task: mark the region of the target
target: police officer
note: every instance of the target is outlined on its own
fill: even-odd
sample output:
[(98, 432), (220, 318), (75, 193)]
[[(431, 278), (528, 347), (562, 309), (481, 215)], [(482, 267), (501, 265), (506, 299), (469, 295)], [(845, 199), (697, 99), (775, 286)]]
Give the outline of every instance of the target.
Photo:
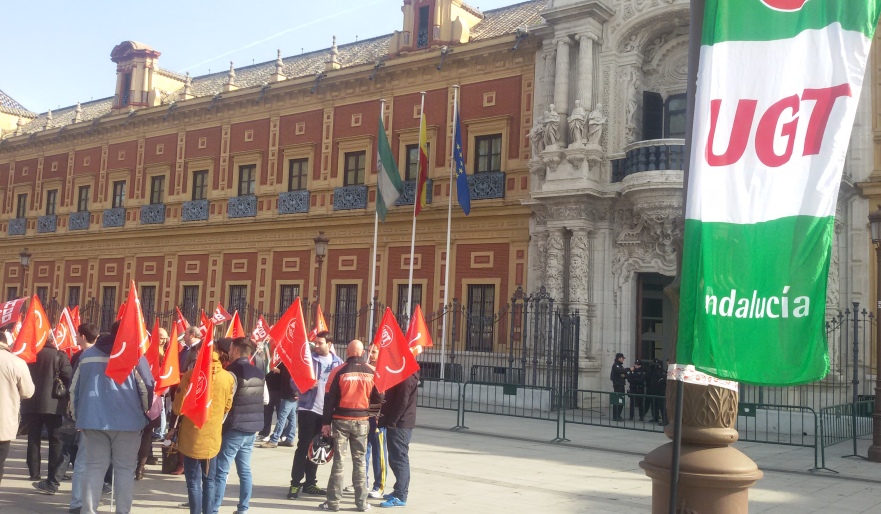
[[(630, 370), (624, 367), (624, 353), (617, 353), (611, 370), (610, 377), (613, 387), (613, 391), (616, 393), (625, 393), (625, 385), (627, 376)], [(624, 421), (622, 417), (623, 404), (615, 403), (612, 407), (613, 421)]]
[(646, 372), (642, 365), (642, 361), (636, 360), (635, 365), (627, 375), (626, 379), (629, 384), (630, 401), (629, 412), (629, 419), (634, 421), (634, 407), (637, 407), (639, 414), (639, 420), (644, 422), (644, 416), (645, 412), (643, 400), (644, 400), (646, 376)]
[(666, 370), (663, 362), (659, 359), (654, 359), (651, 369), (646, 380), (648, 394), (654, 397), (650, 399), (652, 417), (649, 422), (656, 422), (663, 426), (667, 424), (667, 417), (665, 401), (666, 385)]

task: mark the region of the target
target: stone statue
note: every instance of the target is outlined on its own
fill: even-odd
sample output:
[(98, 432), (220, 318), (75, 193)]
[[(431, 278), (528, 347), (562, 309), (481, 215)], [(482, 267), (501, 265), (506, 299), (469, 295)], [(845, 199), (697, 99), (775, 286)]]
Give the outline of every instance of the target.
[(646, 48), (644, 52), (647, 61), (651, 61), (654, 57), (657, 52), (667, 41), (667, 35), (665, 34), (658, 37), (653, 39), (653, 40)]
[[(544, 117), (540, 118), (537, 118), (529, 134), (532, 146), (532, 154), (533, 158), (538, 158), (544, 149), (544, 131), (542, 124)], [(547, 116), (547, 110), (543, 115)]]
[(588, 129), (587, 140), (588, 144), (599, 146), (603, 131), (603, 126), (607, 121), (607, 117), (604, 116), (602, 103), (598, 103), (595, 109), (589, 114), (588, 121)]
[(628, 41), (624, 43), (623, 52), (631, 52), (636, 50), (638, 45), (637, 39), (637, 35), (632, 35)]
[(575, 100), (575, 107), (570, 115), (568, 122), (569, 124), (570, 144), (583, 143), (585, 139), (585, 125), (587, 121), (587, 113), (581, 105), (581, 100)]
[(544, 129), (544, 141), (545, 147), (556, 145), (559, 139), (559, 134), (558, 132), (560, 119), (558, 114), (555, 109), (555, 105), (551, 104), (548, 111), (545, 112), (542, 122)]
[(638, 106), (638, 98), (640, 94), (641, 81), (637, 72), (632, 69), (627, 92), (627, 99), (625, 115), (626, 123), (626, 138), (628, 144), (634, 142), (636, 138), (636, 118)]

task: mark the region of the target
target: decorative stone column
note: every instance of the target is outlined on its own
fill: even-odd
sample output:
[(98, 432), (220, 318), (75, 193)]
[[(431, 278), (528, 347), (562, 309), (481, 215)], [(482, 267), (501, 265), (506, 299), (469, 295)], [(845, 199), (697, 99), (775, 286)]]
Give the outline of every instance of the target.
[(579, 360), (585, 360), (592, 352), (590, 346), (589, 314), (590, 292), (592, 282), (591, 275), (591, 237), (590, 230), (585, 227), (573, 228), (569, 246), (569, 306), (570, 312), (578, 312), (580, 318), (581, 328), (579, 332)]
[(568, 103), (569, 93), (570, 47), (572, 42), (568, 36), (554, 40), (557, 48), (556, 55), (556, 69), (554, 91), (554, 100), (555, 110), (560, 116), (558, 144), (559, 148), (565, 148), (568, 138), (568, 116), (569, 108)]
[(536, 233), (533, 237), (535, 241), (535, 257), (533, 267), (538, 287), (542, 286), (546, 286), (547, 257), (548, 231), (542, 231)]
[(592, 34), (582, 34), (575, 37), (579, 44), (578, 88), (578, 95), (584, 108), (589, 111), (594, 108), (593, 99), (594, 49), (594, 43), (598, 38)]
[(561, 227), (549, 227), (547, 239), (546, 250), (545, 282), (549, 293), (556, 302), (562, 302), (564, 298), (563, 283), (563, 273), (565, 272), (564, 237), (564, 233), (565, 229)]

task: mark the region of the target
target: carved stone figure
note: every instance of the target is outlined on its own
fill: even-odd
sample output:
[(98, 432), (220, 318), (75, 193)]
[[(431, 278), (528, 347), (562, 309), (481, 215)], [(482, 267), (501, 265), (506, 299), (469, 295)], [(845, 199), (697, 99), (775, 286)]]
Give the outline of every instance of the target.
[(664, 34), (656, 38), (648, 45), (644, 51), (644, 54), (647, 61), (651, 61), (654, 57), (657, 52), (667, 41), (668, 35)]
[[(540, 154), (544, 149), (544, 130), (542, 126), (542, 121), (544, 118), (536, 119), (534, 124), (529, 134), (532, 146), (532, 154), (533, 158), (538, 158)], [(547, 115), (547, 111), (545, 111), (545, 115)]]
[(552, 229), (549, 233), (546, 245), (547, 256), (546, 259), (546, 275), (545, 279), (550, 295), (556, 299), (562, 301), (563, 297), (563, 278), (564, 266), (563, 243), (561, 231)]
[(625, 113), (626, 125), (626, 140), (628, 144), (636, 140), (636, 120), (641, 83), (639, 75), (637, 71), (631, 69), (631, 74), (627, 91), (627, 100)]
[(632, 35), (628, 41), (624, 43), (623, 52), (631, 52), (636, 50), (638, 45), (637, 39), (637, 35)]
[(548, 111), (546, 111), (542, 121), (543, 121), (544, 133), (544, 141), (545, 147), (556, 145), (559, 139), (559, 125), (560, 119), (558, 114), (555, 109), (555, 105), (551, 104)]
[(604, 125), (607, 121), (607, 117), (603, 114), (603, 107), (602, 103), (598, 103), (593, 111), (589, 114), (588, 121), (588, 127), (587, 142), (591, 145), (600, 145)]
[(570, 264), (569, 268), (570, 298), (572, 302), (581, 303), (588, 303), (589, 277), (589, 245), (587, 232), (584, 230), (575, 230), (570, 241)]
[(585, 139), (585, 125), (587, 121), (587, 113), (581, 105), (581, 100), (575, 100), (575, 107), (570, 115), (568, 122), (569, 126), (570, 144), (583, 143)]

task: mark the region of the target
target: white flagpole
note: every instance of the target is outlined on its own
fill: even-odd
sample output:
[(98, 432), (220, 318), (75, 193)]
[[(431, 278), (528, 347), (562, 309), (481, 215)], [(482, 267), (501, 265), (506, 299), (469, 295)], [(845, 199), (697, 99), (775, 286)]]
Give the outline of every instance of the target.
[[(421, 170), (417, 170), (416, 187), (414, 191), (414, 211), (412, 227), (410, 260), (409, 265), (408, 292), (407, 311), (407, 325), (409, 326), (410, 319), (413, 311), (412, 301), (413, 269), (415, 254), (416, 218), (416, 210), (419, 200), (418, 187), (420, 179)], [(420, 136), (422, 128), (422, 122), (424, 118), (424, 110), (425, 92), (421, 92), (420, 123)], [(426, 168), (430, 164), (426, 161)], [(419, 150), (421, 156), (421, 144)], [(403, 327), (405, 331), (408, 327)]]
[(455, 137), (458, 121), (458, 100), (459, 86), (454, 84), (453, 125), (453, 130), (451, 139), (450, 172), (448, 211), (446, 242), (446, 254), (444, 288), (444, 294), (442, 307), (444, 311), (442, 330), (440, 364), (440, 379), (445, 380), (445, 352), (448, 330), (447, 304), (449, 299), (449, 284), (451, 256), (451, 220), (453, 187), (455, 160), (455, 148), (456, 142)]
[[(369, 318), (369, 324), (367, 328), (368, 334), (368, 345), (372, 343), (373, 339), (373, 326), (375, 318), (375, 306), (374, 295), (376, 280), (377, 249), (378, 237), (378, 211), (375, 212), (374, 231), (371, 276), (369, 290), (370, 311)], [(383, 121), (385, 100), (380, 98), (380, 121)], [(379, 181), (381, 178), (378, 173), (377, 192), (377, 202), (380, 198)], [(381, 158), (377, 150), (377, 169), (381, 169)], [(384, 123), (382, 123), (383, 130), (385, 128)]]

